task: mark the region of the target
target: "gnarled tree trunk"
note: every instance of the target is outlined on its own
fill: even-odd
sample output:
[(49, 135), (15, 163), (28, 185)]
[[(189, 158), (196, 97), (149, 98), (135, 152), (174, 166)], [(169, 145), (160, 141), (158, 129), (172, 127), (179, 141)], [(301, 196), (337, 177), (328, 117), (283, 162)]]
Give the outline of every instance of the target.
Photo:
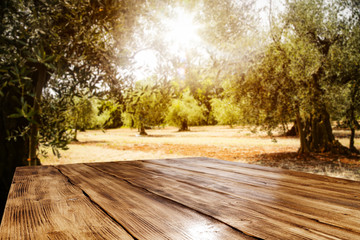
[(299, 112), (297, 118), (300, 140), (300, 146), (299, 153), (318, 152), (330, 152), (344, 154), (349, 154), (349, 149), (343, 146), (340, 142), (336, 140), (333, 134), (330, 119), (330, 117), (324, 106), (321, 112), (311, 116), (307, 119), (305, 121), (301, 119)]
[(311, 152), (329, 152), (345, 154), (349, 154), (349, 149), (345, 147), (338, 141), (336, 141), (332, 131), (330, 116), (326, 108), (325, 104), (321, 98), (324, 94), (324, 92), (319, 85), (319, 81), (324, 73), (322, 65), (316, 72), (312, 74), (312, 78), (310, 83), (311, 87), (310, 88), (312, 92), (311, 99), (313, 111), (308, 115), (308, 119), (301, 119), (299, 109), (297, 118), (299, 130), (301, 146), (299, 150), (300, 153)]

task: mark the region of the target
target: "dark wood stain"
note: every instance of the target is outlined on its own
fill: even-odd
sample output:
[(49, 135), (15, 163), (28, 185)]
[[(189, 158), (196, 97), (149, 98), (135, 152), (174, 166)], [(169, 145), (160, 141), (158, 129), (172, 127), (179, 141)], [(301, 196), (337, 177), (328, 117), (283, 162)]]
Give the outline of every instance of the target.
[(0, 229), (0, 239), (173, 239), (303, 239), (360, 239), (360, 182), (346, 180), (272, 168), (231, 162), (207, 158), (188, 158), (184, 159), (168, 159), (62, 165), (56, 166), (22, 167), (16, 169)]

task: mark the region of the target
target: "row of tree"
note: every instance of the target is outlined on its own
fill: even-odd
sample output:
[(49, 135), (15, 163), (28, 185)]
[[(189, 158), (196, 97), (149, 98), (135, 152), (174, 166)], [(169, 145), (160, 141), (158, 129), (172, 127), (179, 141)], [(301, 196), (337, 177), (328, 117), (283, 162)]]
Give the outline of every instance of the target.
[(178, 127), (180, 131), (190, 131), (189, 126), (200, 125), (212, 125), (216, 124), (227, 125), (231, 127), (236, 124), (241, 124), (241, 112), (236, 103), (231, 102), (227, 99), (213, 98), (209, 96), (202, 96), (202, 98), (210, 98), (208, 108), (202, 101), (193, 96), (188, 87), (175, 94), (173, 86), (162, 87), (153, 83), (146, 83), (139, 81), (134, 89), (127, 91), (122, 104), (116, 104), (115, 100), (103, 99), (102, 100), (97, 97), (87, 97), (89, 96), (76, 97), (69, 107), (66, 116), (66, 124), (72, 139), (76, 141), (77, 131), (84, 131), (88, 129), (99, 129), (116, 128), (124, 126), (138, 129), (140, 135), (147, 135), (145, 128), (159, 127), (169, 125)]

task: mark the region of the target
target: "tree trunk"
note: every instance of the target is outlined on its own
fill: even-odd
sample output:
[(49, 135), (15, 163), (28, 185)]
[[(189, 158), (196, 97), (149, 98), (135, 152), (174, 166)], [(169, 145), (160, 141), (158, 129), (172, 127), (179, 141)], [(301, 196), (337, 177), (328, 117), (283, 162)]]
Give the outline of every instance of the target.
[(145, 136), (148, 135), (145, 130), (144, 124), (142, 123), (141, 123), (139, 128), (138, 131), (139, 129), (139, 133), (141, 136)]
[(319, 84), (321, 77), (324, 73), (322, 65), (316, 72), (312, 74), (312, 80), (310, 86), (312, 96), (311, 100), (313, 111), (310, 115), (306, 122), (305, 133), (306, 137), (302, 140), (306, 141), (310, 152), (330, 152), (344, 154), (349, 154), (349, 149), (345, 147), (338, 141), (336, 141), (332, 131), (330, 116), (326, 108), (325, 104), (321, 98), (324, 93)]
[(311, 135), (310, 150), (313, 152), (327, 152), (332, 150), (332, 145), (335, 139), (333, 134), (329, 115), (324, 106), (320, 114), (318, 114), (311, 119)]
[[(37, 140), (38, 129), (36, 124), (32, 124), (30, 128), (30, 136), (25, 135), (24, 137), (9, 138), (12, 133), (21, 129), (25, 129), (29, 124), (28, 120), (24, 118), (8, 118), (8, 116), (15, 113), (15, 109), (20, 107), (17, 102), (13, 101), (14, 97), (18, 99), (22, 97), (18, 92), (10, 87), (3, 89), (4, 96), (0, 96), (0, 174), (0, 215), (2, 215), (8, 193), (16, 167), (26, 165), (26, 159), (28, 158), (36, 160)], [(34, 100), (33, 108), (37, 111), (32, 120), (37, 123), (39, 118), (39, 99), (41, 99), (41, 92), (47, 80), (47, 73), (44, 65), (36, 66), (37, 70), (32, 77), (34, 83), (35, 97), (37, 101)]]
[(300, 142), (300, 147), (298, 151), (298, 153), (306, 153), (310, 152), (310, 150), (308, 142), (306, 138), (307, 138), (306, 130), (303, 122), (300, 116), (300, 112), (298, 112), (296, 117), (296, 121), (299, 134)]
[(358, 87), (356, 83), (355, 82), (354, 86), (351, 91), (351, 100), (350, 107), (347, 114), (349, 119), (348, 124), (351, 131), (350, 141), (349, 145), (350, 151), (351, 151), (355, 153), (359, 153), (359, 152), (354, 145), (355, 131), (355, 130), (358, 125), (355, 114), (355, 107), (356, 101), (355, 97), (358, 91)]
[(76, 117), (75, 115), (74, 127), (75, 131), (74, 132), (74, 136), (72, 140), (73, 141), (78, 142), (77, 136), (78, 128), (78, 122), (79, 114), (76, 110), (75, 113)]
[(73, 141), (78, 142), (77, 136), (78, 126), (78, 113), (75, 120), (75, 124), (74, 128), (75, 126), (74, 136), (72, 140)]
[[(12, 180), (16, 167), (25, 165), (26, 153), (26, 144), (25, 140), (21, 138), (17, 138), (17, 140), (8, 140), (2, 136), (7, 136), (7, 131), (15, 130), (18, 128), (12, 128), (12, 126), (18, 127), (20, 125), (12, 124), (6, 119), (2, 117), (5, 115), (1, 115), (2, 119), (3, 119), (0, 123), (0, 160), (1, 158), (0, 165), (0, 219), (7, 199), (8, 192), (10, 188)], [(17, 121), (11, 118), (12, 123), (17, 122)]]
[(13, 101), (13, 98), (16, 97), (20, 100), (20, 97), (17, 91), (13, 91), (10, 87), (5, 89), (3, 89), (4, 95), (0, 97), (0, 166), (0, 219), (2, 216), (8, 193), (16, 167), (25, 165), (27, 156), (27, 140), (21, 137), (17, 137), (16, 139), (8, 139), (10, 133), (19, 129), (21, 129), (28, 125), (28, 121), (24, 118), (8, 118), (7, 116), (14, 113), (15, 109), (19, 107), (15, 101)]
[(352, 152), (359, 153), (359, 152), (354, 145), (355, 132), (355, 128), (353, 127), (351, 127), (351, 131), (350, 142), (349, 147)]
[(38, 157), (37, 159), (38, 137), (38, 126), (40, 118), (40, 109), (41, 95), (47, 79), (47, 73), (46, 68), (43, 64), (39, 64), (37, 67), (36, 77), (35, 94), (33, 105), (33, 110), (35, 113), (32, 118), (32, 122), (30, 125), (29, 149), (29, 155), (28, 162), (29, 160), (29, 165), (36, 165), (40, 164)]
[(298, 125), (296, 120), (295, 119), (293, 126), (289, 129), (286, 130), (286, 126), (287, 125), (283, 126), (284, 132), (283, 136), (291, 136), (296, 137), (294, 136), (299, 136)]
[(350, 153), (349, 149), (343, 146), (339, 141), (335, 140), (332, 130), (330, 121), (330, 117), (325, 108), (317, 116), (313, 116), (304, 123), (302, 121), (298, 113), (297, 117), (300, 139), (300, 146), (299, 153), (316, 152), (330, 152), (338, 154), (348, 154)]
[(181, 123), (181, 127), (180, 127), (179, 131), (190, 131), (190, 129), (189, 129), (187, 120), (183, 120)]

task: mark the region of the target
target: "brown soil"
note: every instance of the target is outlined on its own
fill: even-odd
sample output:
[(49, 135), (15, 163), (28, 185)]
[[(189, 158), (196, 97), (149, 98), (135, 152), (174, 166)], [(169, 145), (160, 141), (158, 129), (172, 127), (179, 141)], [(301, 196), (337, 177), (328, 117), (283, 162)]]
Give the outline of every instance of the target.
[[(129, 144), (116, 147), (111, 146), (107, 148), (116, 149), (122, 151), (129, 151), (155, 153), (160, 150), (165, 156), (174, 154), (186, 157), (203, 157), (203, 156), (231, 161), (248, 163), (293, 170), (313, 173), (356, 180), (360, 180), (360, 159), (358, 155), (345, 156), (326, 153), (298, 154), (291, 149), (285, 147), (273, 149), (274, 152), (269, 153), (264, 149), (255, 146), (253, 147), (225, 147), (202, 145), (195, 146), (188, 144)], [(86, 145), (99, 144), (99, 142), (87, 142)]]
[[(69, 152), (64, 152), (65, 160), (60, 160), (48, 161), (47, 164), (58, 164), (89, 161), (110, 161), (159, 158), (180, 157), (208, 157), (231, 161), (249, 163), (326, 175), (356, 180), (360, 181), (360, 155), (345, 156), (330, 154), (313, 154), (301, 155), (297, 154), (298, 140), (293, 137), (279, 137), (277, 143), (272, 142), (270, 138), (263, 134), (252, 134), (242, 128), (234, 129), (230, 129), (223, 127), (197, 127), (186, 133), (180, 133), (173, 129), (150, 130), (149, 135), (145, 137), (136, 137), (136, 131), (132, 131), (123, 129), (117, 130), (112, 130), (102, 133), (99, 131), (89, 131), (79, 136), (79, 142), (71, 143)], [(342, 131), (337, 134), (345, 139), (346, 132)], [(79, 156), (87, 155), (86, 159), (80, 159)], [(72, 148), (76, 149), (77, 153), (71, 152)], [(96, 156), (96, 160), (92, 160), (91, 156)]]

